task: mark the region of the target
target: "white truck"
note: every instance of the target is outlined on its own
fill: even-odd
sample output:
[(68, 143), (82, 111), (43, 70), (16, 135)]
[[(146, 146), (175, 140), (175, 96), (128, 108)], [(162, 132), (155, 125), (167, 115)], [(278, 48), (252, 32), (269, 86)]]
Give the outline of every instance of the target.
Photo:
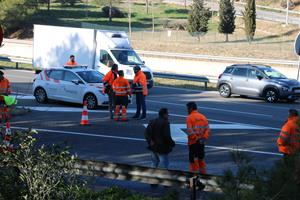
[(145, 66), (143, 62), (131, 46), (128, 36), (124, 31), (113, 31), (77, 28), (42, 25), (34, 25), (34, 37), (33, 60), (33, 64), (34, 68), (39, 69), (63, 67), (69, 58), (70, 55), (75, 55), (76, 62), (81, 65), (85, 65), (102, 73), (102, 74), (106, 74), (114, 63), (118, 65), (119, 69), (124, 71), (126, 80), (133, 80), (134, 76), (133, 67), (137, 65), (141, 67), (147, 78), (148, 88), (153, 87), (153, 74), (150, 68)]

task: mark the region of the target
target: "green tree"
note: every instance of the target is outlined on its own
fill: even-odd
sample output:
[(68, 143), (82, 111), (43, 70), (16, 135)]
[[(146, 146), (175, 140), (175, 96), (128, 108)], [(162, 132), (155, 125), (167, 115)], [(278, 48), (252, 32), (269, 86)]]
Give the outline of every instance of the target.
[(245, 25), (245, 33), (248, 41), (251, 42), (253, 39), (255, 34), (256, 26), (256, 7), (255, 0), (247, 0), (247, 5), (246, 3), (245, 11), (242, 12), (243, 18)]
[(204, 5), (203, 0), (193, 0), (193, 3), (191, 7), (191, 10), (188, 17), (188, 32), (192, 35), (198, 36), (197, 37), (199, 41), (200, 39), (200, 35), (205, 34), (208, 30), (208, 22), (211, 16), (210, 10), (209, 9), (204, 7)]
[(232, 0), (221, 0), (219, 6), (219, 25), (218, 27), (219, 33), (222, 33), (226, 35), (226, 43), (228, 40), (228, 34), (232, 34), (234, 32), (235, 28), (235, 10), (232, 2), (230, 1)]
[(58, 3), (59, 1), (62, 5), (69, 4), (70, 6), (74, 6), (76, 4), (77, 0), (58, 0)]
[(95, 3), (100, 6), (109, 6), (109, 19), (110, 23), (112, 21), (113, 13), (113, 3), (117, 3), (121, 1), (119, 0), (94, 0)]
[(3, 29), (7, 31), (8, 32), (14, 31), (20, 28), (23, 28), (27, 19), (33, 14), (34, 14), (37, 9), (37, 1), (35, 0), (1, 0), (0, 3), (0, 24), (2, 25)]

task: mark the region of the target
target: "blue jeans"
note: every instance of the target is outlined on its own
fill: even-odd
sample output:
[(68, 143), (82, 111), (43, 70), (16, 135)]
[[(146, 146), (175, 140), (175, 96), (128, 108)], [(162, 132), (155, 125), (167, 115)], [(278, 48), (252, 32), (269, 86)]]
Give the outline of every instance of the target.
[(168, 169), (169, 165), (169, 161), (168, 154), (161, 154), (151, 151), (151, 158), (152, 164), (151, 166), (155, 168), (157, 168), (161, 162), (162, 165), (164, 166), (162, 167)]
[(139, 117), (140, 116), (141, 108), (142, 110), (142, 117), (146, 117), (146, 107), (145, 96), (141, 93), (137, 93), (136, 96), (136, 112), (135, 116)]

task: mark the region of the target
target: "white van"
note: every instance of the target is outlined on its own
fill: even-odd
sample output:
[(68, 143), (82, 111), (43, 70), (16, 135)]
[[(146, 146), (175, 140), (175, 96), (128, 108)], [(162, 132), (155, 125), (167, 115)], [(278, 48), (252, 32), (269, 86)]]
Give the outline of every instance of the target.
[(86, 65), (90, 68), (98, 70), (103, 74), (106, 74), (114, 63), (118, 65), (120, 70), (123, 70), (125, 74), (125, 78), (132, 81), (134, 77), (133, 67), (136, 65), (140, 66), (146, 76), (149, 88), (153, 87), (153, 74), (150, 68), (145, 66), (143, 62), (131, 46), (128, 36), (124, 31), (111, 31), (90, 29), (40, 25), (34, 25), (34, 33), (33, 64), (34, 68), (39, 69), (63, 67), (68, 60), (70, 55), (75, 55), (76, 62), (81, 65)]

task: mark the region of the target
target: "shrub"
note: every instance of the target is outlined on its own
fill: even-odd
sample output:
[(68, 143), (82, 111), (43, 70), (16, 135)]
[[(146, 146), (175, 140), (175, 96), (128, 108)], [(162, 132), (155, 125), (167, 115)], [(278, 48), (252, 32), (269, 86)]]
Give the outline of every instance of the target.
[[(111, 10), (112, 8), (111, 12), (112, 16), (110, 17), (115, 18), (124, 18), (125, 16), (125, 15), (120, 9), (116, 7), (112, 7)], [(104, 6), (103, 8), (102, 6), (102, 11), (105, 17), (109, 17), (109, 11), (110, 7), (108, 6)]]

